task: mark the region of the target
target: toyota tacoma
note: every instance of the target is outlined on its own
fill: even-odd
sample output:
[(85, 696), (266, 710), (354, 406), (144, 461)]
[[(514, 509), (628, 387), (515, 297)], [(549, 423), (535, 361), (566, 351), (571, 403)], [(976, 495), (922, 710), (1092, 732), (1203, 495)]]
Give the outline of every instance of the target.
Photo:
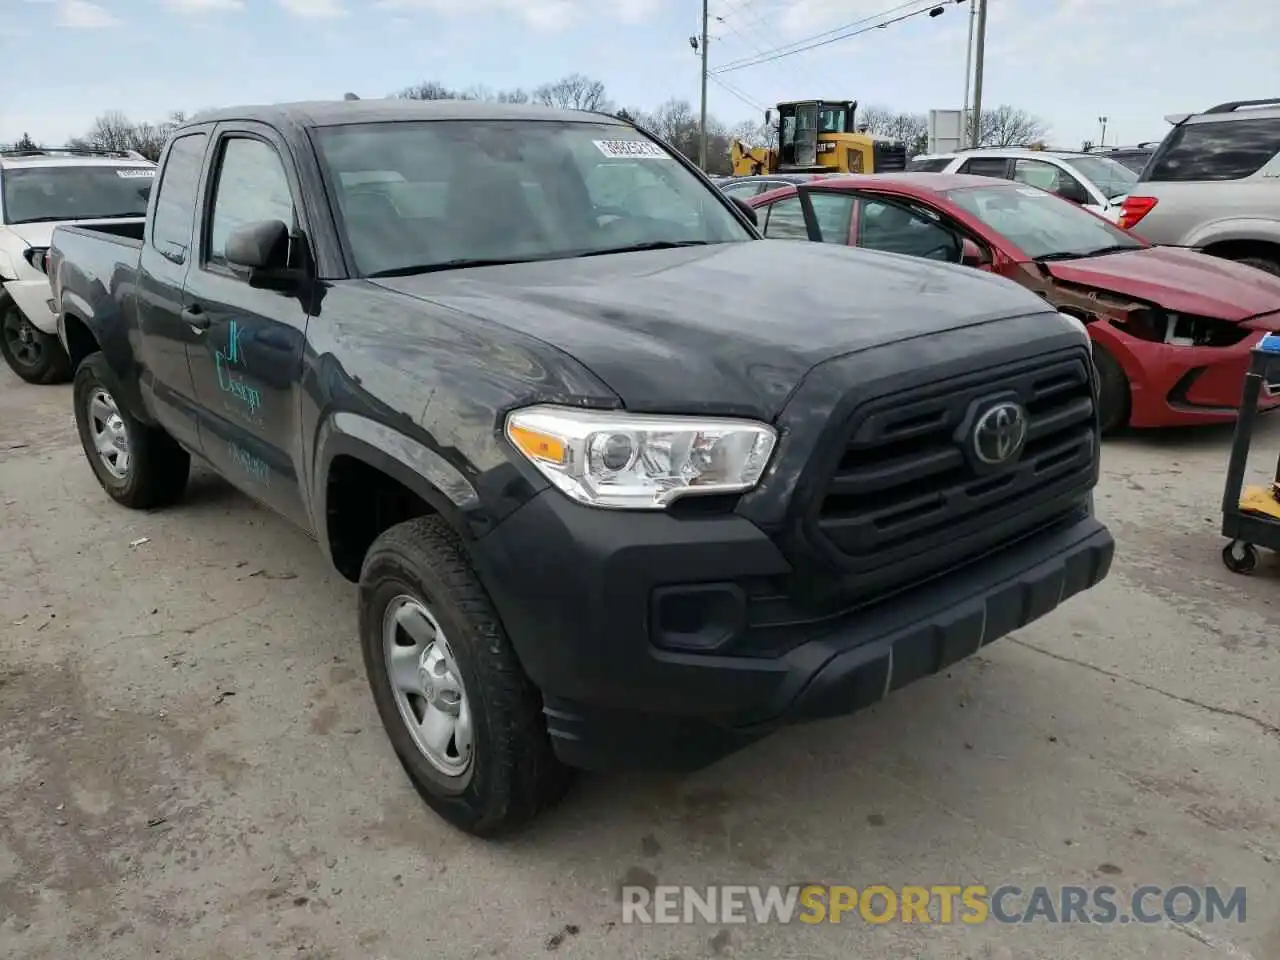
[(449, 822), (481, 836), (517, 825), (560, 796), (568, 768), (701, 767), (785, 724), (850, 713), (962, 659), (1098, 583), (1108, 573), (1114, 542), (1091, 508), (1100, 463), (1095, 378), (1083, 327), (1009, 280), (895, 255), (762, 239), (749, 209), (724, 195), (678, 153), (628, 122), (600, 114), (519, 105), (382, 100), (221, 109), (175, 131), (166, 147), (143, 225), (57, 228), (48, 265), (59, 333), (75, 368), (74, 409), (85, 454), (105, 492), (127, 508), (154, 509), (181, 497), (193, 457), (312, 534), (340, 573), (358, 586), (359, 635), (372, 694), (397, 757), (424, 799)]

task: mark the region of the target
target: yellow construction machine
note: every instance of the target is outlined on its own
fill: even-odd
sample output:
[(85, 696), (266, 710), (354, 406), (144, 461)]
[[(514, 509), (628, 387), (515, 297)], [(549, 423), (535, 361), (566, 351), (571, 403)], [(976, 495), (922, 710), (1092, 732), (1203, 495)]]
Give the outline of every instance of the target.
[(765, 124), (775, 136), (776, 148), (751, 147), (736, 139), (729, 145), (733, 176), (742, 176), (779, 173), (878, 173), (904, 170), (907, 162), (907, 146), (902, 140), (870, 134), (855, 125), (857, 101), (810, 100), (776, 104), (776, 110), (765, 111)]

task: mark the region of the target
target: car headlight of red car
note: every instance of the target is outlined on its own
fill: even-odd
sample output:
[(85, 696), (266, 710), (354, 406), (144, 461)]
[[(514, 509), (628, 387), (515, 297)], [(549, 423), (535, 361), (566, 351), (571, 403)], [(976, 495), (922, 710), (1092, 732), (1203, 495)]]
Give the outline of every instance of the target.
[(1119, 329), (1137, 338), (1150, 342), (1179, 346), (1212, 347), (1230, 347), (1245, 339), (1252, 331), (1241, 324), (1214, 318), (1157, 309), (1145, 309), (1130, 312), (1123, 317), (1114, 319), (1114, 325)]

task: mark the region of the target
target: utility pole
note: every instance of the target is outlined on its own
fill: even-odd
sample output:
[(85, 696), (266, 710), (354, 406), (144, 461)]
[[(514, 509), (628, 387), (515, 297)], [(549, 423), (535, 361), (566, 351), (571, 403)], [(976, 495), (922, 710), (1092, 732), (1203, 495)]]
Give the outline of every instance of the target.
[(987, 14), (987, 0), (977, 0), (977, 37), (975, 58), (976, 62), (974, 76), (974, 97), (972, 131), (972, 146), (976, 148), (980, 145), (980, 133), (982, 113), (982, 96), (985, 41)]
[(976, 5), (975, 0), (969, 0), (970, 11), (967, 43), (964, 88), (964, 94), (962, 110), (962, 124), (961, 143), (963, 143), (970, 130), (969, 126), (970, 108), (970, 83), (972, 75), (972, 65), (974, 34), (974, 23), (976, 15)]
[(708, 72), (708, 0), (703, 0), (702, 7), (702, 25), (700, 42), (701, 64), (701, 103), (699, 133), (699, 166), (704, 172), (707, 168), (707, 94)]

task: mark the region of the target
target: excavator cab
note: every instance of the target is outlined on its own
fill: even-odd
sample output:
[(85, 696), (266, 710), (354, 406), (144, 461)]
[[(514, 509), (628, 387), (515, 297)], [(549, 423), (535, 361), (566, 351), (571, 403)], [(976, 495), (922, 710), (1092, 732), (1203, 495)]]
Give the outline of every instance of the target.
[(906, 144), (893, 138), (877, 136), (856, 129), (857, 101), (808, 100), (779, 103), (775, 110), (765, 111), (765, 123), (776, 135), (776, 148), (752, 147), (735, 139), (730, 146), (730, 158), (734, 176), (780, 173), (866, 173), (904, 170), (906, 163)]

